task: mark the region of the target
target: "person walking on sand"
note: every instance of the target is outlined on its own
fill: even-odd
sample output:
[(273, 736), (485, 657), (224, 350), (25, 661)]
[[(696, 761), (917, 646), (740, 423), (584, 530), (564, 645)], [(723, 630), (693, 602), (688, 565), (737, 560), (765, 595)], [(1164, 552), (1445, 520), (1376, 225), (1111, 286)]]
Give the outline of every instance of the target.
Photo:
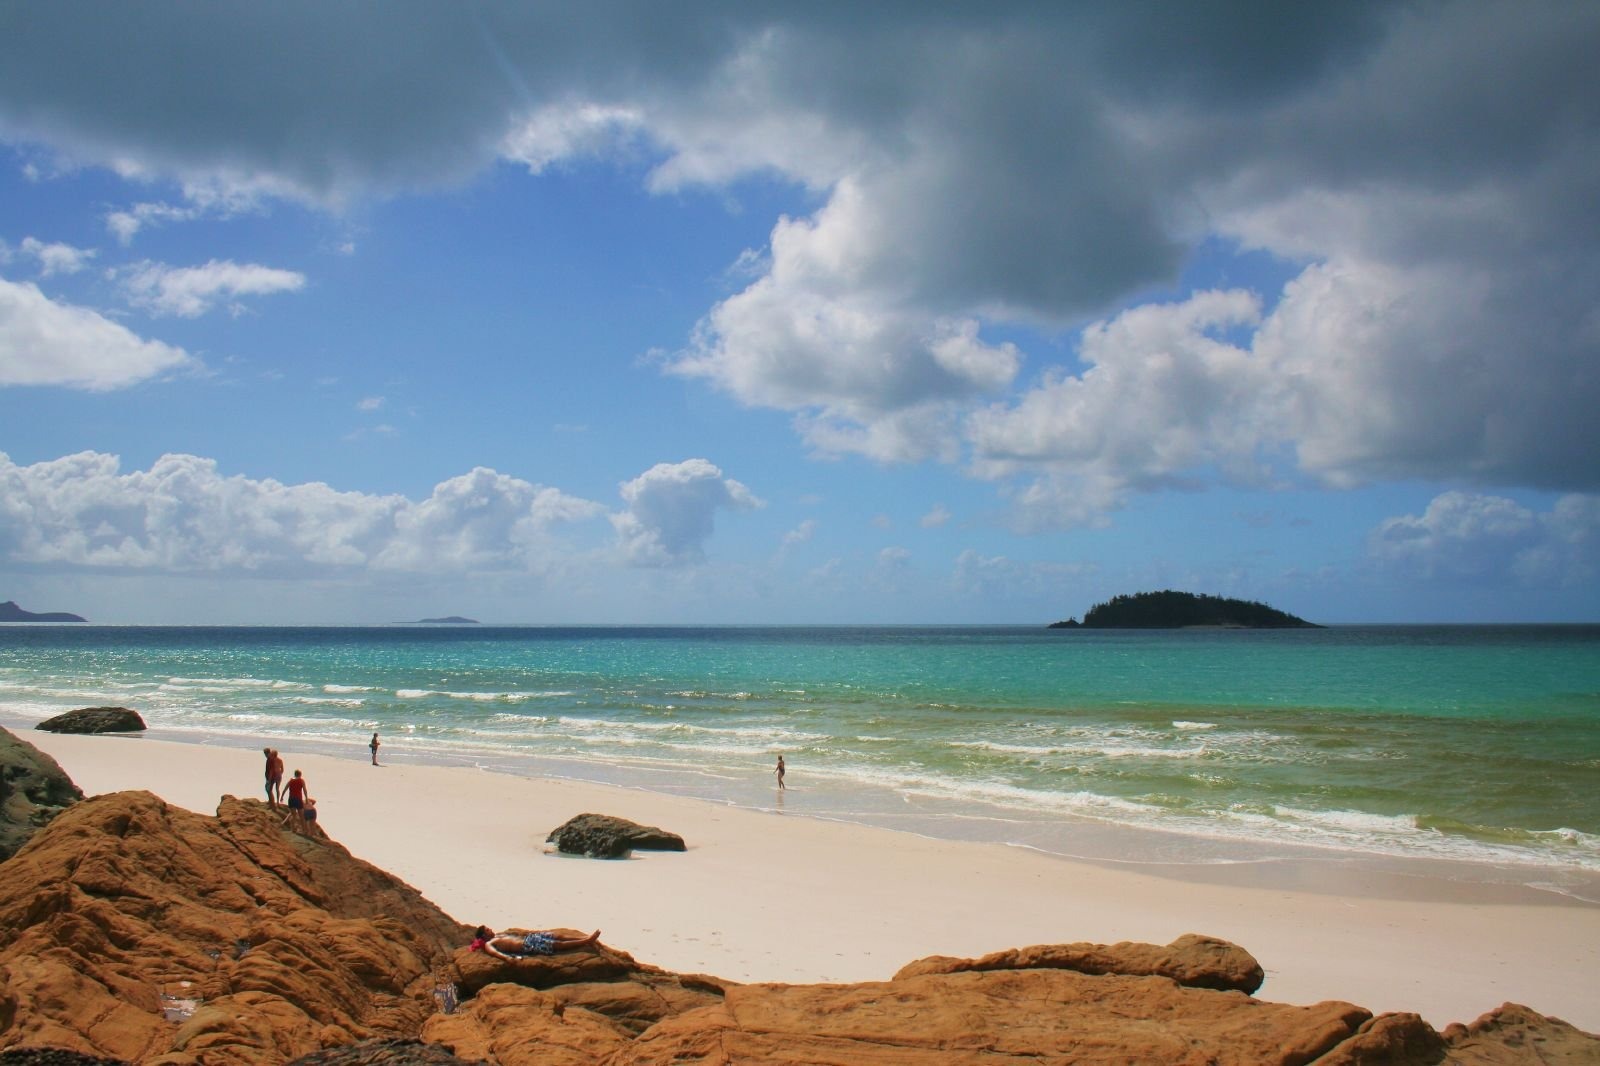
[(777, 758), (777, 764), (774, 772), (777, 780), (777, 786), (779, 790), (786, 790), (785, 780), (786, 768), (784, 758), (780, 753)]
[(380, 745), (378, 732), (374, 732), (370, 741), (369, 746), (371, 753), (371, 763), (375, 766), (379, 765), (377, 756)]

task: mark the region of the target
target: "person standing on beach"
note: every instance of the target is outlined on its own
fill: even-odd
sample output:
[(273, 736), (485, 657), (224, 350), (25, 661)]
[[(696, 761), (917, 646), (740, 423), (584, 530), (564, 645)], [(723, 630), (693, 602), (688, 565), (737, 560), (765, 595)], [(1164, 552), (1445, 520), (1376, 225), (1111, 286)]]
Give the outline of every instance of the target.
[(371, 739), (369, 746), (371, 753), (371, 763), (375, 766), (379, 765), (377, 758), (378, 750), (380, 745), (378, 732), (374, 732)]
[(777, 787), (781, 790), (786, 790), (785, 779), (786, 768), (784, 758), (780, 753), (777, 758), (777, 764), (775, 769), (775, 773), (777, 781)]
[(269, 806), (276, 810), (277, 802), (281, 797), (282, 789), (283, 763), (276, 750), (269, 747), (263, 749), (265, 760), (265, 787)]

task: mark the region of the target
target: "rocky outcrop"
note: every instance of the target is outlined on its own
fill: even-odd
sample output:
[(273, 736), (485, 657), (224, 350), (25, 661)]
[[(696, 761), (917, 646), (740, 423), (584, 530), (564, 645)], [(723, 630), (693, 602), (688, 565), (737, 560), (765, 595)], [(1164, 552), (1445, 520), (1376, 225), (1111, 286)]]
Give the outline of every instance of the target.
[(681, 836), (655, 827), (643, 826), (625, 819), (601, 814), (585, 813), (574, 817), (552, 831), (547, 838), (547, 843), (554, 843), (560, 852), (596, 858), (623, 858), (633, 850), (685, 851), (686, 847)]
[(896, 980), (927, 974), (1009, 970), (1064, 969), (1091, 975), (1164, 976), (1183, 986), (1254, 994), (1264, 981), (1264, 972), (1252, 955), (1236, 945), (1214, 938), (1188, 933), (1164, 947), (1147, 944), (1123, 942), (1108, 946), (1089, 943), (1037, 946), (997, 952), (974, 960), (935, 956), (909, 963), (895, 975)]
[(488, 1062), (510, 1066), (633, 1066), (688, 1062), (769, 1066), (802, 1062), (867, 1066), (949, 1066), (1028, 1062), (1416, 1066), (1600, 1061), (1600, 1039), (1514, 1004), (1440, 1035), (1414, 1014), (1380, 1016), (1343, 1001), (1295, 1007), (1252, 998), (1261, 969), (1243, 948), (1210, 938), (1185, 935), (1167, 946), (1071, 944), (1020, 948), (973, 959), (934, 957), (909, 964), (893, 980), (845, 985), (742, 984), (660, 970), (604, 944), (511, 962), (465, 949), (470, 933), (404, 884), (328, 842), (282, 831), (277, 814), (256, 801), (224, 797), (214, 818), (171, 807), (149, 793), (126, 792), (84, 800), (65, 809), (0, 869), (0, 1045), (41, 1066), (81, 1063), (41, 1049), (152, 1066), (308, 1062), (387, 1066)]
[(146, 725), (139, 714), (131, 709), (118, 707), (77, 708), (37, 723), (36, 729), (55, 733), (86, 734), (135, 732), (146, 730)]
[(69, 1049), (136, 1062), (272, 1062), (369, 1037), (414, 1037), (433, 1005), (434, 972), (470, 934), (407, 886), (330, 843), (283, 832), (276, 814), (259, 802), (224, 798), (214, 819), (171, 807), (149, 793), (129, 792), (87, 799), (62, 813), (6, 863), (0, 883), (0, 1044)]
[(0, 728), (0, 862), (9, 858), (37, 831), (69, 805), (82, 799), (83, 795), (54, 759), (5, 729)]

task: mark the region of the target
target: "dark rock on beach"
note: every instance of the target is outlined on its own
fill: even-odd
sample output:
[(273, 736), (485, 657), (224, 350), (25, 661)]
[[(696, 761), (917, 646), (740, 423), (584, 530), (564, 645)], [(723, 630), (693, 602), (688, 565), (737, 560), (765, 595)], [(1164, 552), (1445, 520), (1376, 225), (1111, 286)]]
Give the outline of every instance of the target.
[(686, 846), (681, 836), (655, 827), (648, 827), (617, 817), (585, 812), (569, 820), (548, 835), (546, 843), (554, 843), (559, 852), (595, 858), (625, 858), (631, 850), (686, 851)]
[(58, 733), (77, 734), (92, 734), (138, 732), (148, 728), (139, 714), (131, 709), (119, 707), (96, 707), (72, 710), (38, 723), (35, 729)]
[(0, 862), (14, 854), (40, 829), (67, 807), (83, 799), (82, 793), (53, 758), (6, 730), (0, 727)]

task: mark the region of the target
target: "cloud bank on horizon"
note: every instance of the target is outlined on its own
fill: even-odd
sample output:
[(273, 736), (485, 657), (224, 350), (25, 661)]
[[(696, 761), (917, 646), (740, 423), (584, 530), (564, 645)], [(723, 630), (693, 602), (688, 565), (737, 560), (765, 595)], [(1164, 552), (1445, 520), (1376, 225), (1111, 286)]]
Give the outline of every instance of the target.
[[(289, 318), (361, 263), (367, 241), (326, 236), (391, 204), (448, 210), (495, 185), (636, 183), (663, 213), (694, 196), (777, 204), (759, 246), (718, 248), (727, 271), (684, 329), (666, 317), (627, 366), (627, 391), (611, 375), (572, 387), (715, 413), (730, 429), (683, 438), (676, 456), (619, 448), (606, 499), (523, 480), (528, 454), (505, 448), (400, 495), (328, 458), (318, 477), (293, 484), (231, 472), (129, 416), (150, 468), (122, 472), (117, 435), (99, 431), (50, 456), (0, 427), (0, 575), (67, 595), (101, 578), (269, 576), (278, 581), (495, 580), (598, 619), (670, 618), (670, 601), (703, 618), (837, 620), (822, 604), (872, 620), (1031, 620), (1045, 599), (1058, 615), (1147, 579), (1336, 606), (1345, 618), (1406, 617), (1400, 597), (1453, 584), (1423, 616), (1596, 618), (1600, 594), (1600, 181), (1600, 8), (1590, 4), (1086, 5), (595, 5), (550, 9), (479, 4), (11, 7), (0, 12), (0, 133), (19, 187), (55, 212), (0, 216), (0, 415), (48, 390), (62, 419), (115, 418), (115, 402), (227, 378), (228, 337)], [(1257, 557), (1185, 553), (1202, 498), (1294, 501)], [(899, 529), (806, 507), (807, 483), (851, 476), (900, 504)], [(532, 388), (462, 354), (449, 353), (486, 388)], [(282, 217), (334, 252), (297, 253), (270, 224)], [(1136, 529), (1152, 564), (1106, 546), (1115, 529)], [(875, 615), (845, 590), (900, 600), (911, 615)], [(371, 421), (351, 437), (404, 438), (402, 423)], [(717, 548), (783, 500), (745, 547)], [(49, 199), (93, 174), (95, 197)], [(359, 410), (373, 420), (391, 407), (369, 390)], [(270, 454), (224, 464), (259, 471)]]

